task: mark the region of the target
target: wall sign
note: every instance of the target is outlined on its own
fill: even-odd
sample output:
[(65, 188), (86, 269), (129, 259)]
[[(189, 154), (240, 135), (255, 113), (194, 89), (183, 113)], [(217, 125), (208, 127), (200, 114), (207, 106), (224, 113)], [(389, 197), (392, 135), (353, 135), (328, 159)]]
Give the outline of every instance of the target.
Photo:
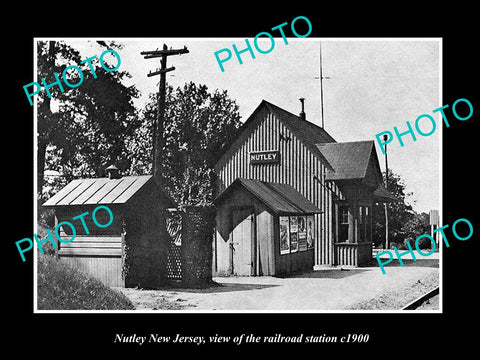
[(257, 164), (279, 163), (280, 159), (280, 154), (278, 150), (270, 150), (268, 151), (267, 151), (250, 152), (250, 164), (254, 165)]
[(307, 245), (307, 249), (310, 249), (314, 247), (314, 217), (312, 216), (307, 216), (306, 221), (306, 227)]
[(306, 221), (306, 217), (304, 216), (299, 216), (298, 219), (298, 249), (299, 251), (303, 251), (307, 250), (307, 240)]
[(280, 253), (281, 255), (290, 253), (290, 246), (289, 225), (289, 218), (287, 217), (282, 217), (282, 215), (279, 219), (280, 227)]
[(298, 217), (296, 216), (291, 216), (290, 219), (290, 252), (293, 253), (298, 251)]
[(280, 253), (281, 255), (304, 251), (314, 248), (314, 216), (279, 216), (280, 234)]

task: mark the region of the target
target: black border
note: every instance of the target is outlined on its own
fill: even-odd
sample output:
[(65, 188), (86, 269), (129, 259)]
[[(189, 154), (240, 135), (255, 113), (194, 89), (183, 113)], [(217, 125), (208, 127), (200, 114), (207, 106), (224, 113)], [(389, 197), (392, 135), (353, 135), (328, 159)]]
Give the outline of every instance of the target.
[[(203, 4), (201, 9), (194, 9), (187, 3), (170, 10), (163, 4), (74, 4), (70, 10), (63, 4), (57, 9), (47, 6), (10, 11), (18, 20), (3, 23), (5, 40), (4, 70), (7, 74), (5, 117), (7, 145), (4, 149), (4, 188), (10, 196), (4, 203), (6, 218), (4, 277), (6, 287), (4, 315), (7, 338), (6, 347), (20, 351), (28, 347), (35, 351), (51, 354), (97, 354), (101, 352), (139, 355), (151, 350), (156, 356), (169, 356), (164, 350), (186, 351), (215, 352), (221, 356), (231, 356), (221, 350), (256, 350), (260, 345), (237, 345), (182, 346), (150, 344), (141, 346), (112, 344), (115, 333), (138, 334), (158, 333), (172, 336), (176, 333), (207, 336), (217, 334), (233, 336), (240, 334), (271, 335), (325, 334), (341, 336), (348, 333), (369, 333), (370, 337), (368, 344), (320, 344), (288, 347), (314, 357), (332, 356), (353, 350), (357, 355), (388, 356), (398, 352), (418, 356), (435, 354), (440, 350), (460, 346), (463, 353), (474, 347), (476, 323), (471, 330), (468, 321), (476, 312), (472, 291), (477, 283), (475, 260), (478, 250), (478, 216), (471, 205), (476, 202), (477, 169), (476, 125), (480, 111), (476, 82), (479, 78), (474, 29), (478, 22), (474, 19), (475, 7), (458, 3), (422, 10), (407, 3), (390, 4), (382, 8), (343, 4), (336, 10), (317, 3), (313, 11), (290, 4), (265, 5), (263, 10), (243, 3)], [(313, 25), (312, 37), (443, 37), (443, 104), (451, 104), (459, 98), (468, 98), (474, 106), (474, 117), (464, 122), (452, 120), (448, 129), (444, 127), (443, 150), (444, 224), (452, 224), (457, 218), (468, 218), (474, 226), (474, 236), (466, 242), (450, 241), (451, 247), (444, 252), (444, 314), (436, 314), (181, 314), (33, 314), (33, 256), (22, 263), (13, 242), (33, 234), (33, 167), (33, 111), (26, 101), (22, 86), (32, 81), (33, 67), (33, 38), (45, 36), (180, 37), (253, 37), (258, 33), (300, 15), (308, 17)], [(269, 344), (261, 346), (270, 351), (283, 352), (288, 345)]]

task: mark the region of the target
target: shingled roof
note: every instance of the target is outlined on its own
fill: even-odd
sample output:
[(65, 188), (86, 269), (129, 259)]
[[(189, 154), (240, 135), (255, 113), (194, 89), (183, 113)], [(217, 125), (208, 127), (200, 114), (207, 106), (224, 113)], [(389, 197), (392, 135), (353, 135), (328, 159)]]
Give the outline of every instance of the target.
[(323, 144), (317, 144), (318, 149), (322, 152), (334, 169), (334, 171), (328, 170), (326, 180), (334, 180), (338, 181), (347, 180), (362, 180), (366, 179), (368, 171), (373, 172), (374, 179), (376, 179), (377, 187), (373, 193), (375, 199), (379, 202), (397, 202), (402, 201), (397, 198), (384, 187), (382, 183), (382, 176), (377, 157), (373, 141), (358, 141), (354, 142), (333, 143)]
[(327, 159), (335, 171), (328, 171), (326, 179), (329, 180), (341, 180), (364, 179), (367, 173), (367, 169), (373, 155), (374, 145), (374, 141), (356, 141), (354, 142), (331, 143), (317, 144), (317, 147), (320, 151)]

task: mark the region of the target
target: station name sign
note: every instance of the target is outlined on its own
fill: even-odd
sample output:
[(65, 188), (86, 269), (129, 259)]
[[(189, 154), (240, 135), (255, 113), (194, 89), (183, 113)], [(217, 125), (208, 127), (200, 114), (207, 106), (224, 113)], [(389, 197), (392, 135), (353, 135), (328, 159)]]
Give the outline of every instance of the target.
[(250, 155), (250, 164), (254, 165), (257, 164), (264, 164), (279, 163), (280, 159), (280, 154), (278, 150), (270, 150), (268, 151), (250, 152), (249, 157)]

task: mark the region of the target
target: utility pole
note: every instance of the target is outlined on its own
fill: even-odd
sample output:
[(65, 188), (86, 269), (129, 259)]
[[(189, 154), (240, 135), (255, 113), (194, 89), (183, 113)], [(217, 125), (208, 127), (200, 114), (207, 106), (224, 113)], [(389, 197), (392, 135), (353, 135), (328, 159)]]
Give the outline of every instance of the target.
[[(385, 187), (388, 191), (388, 164), (387, 149), (387, 145), (388, 135), (385, 134), (383, 138), (383, 139), (385, 143)], [(384, 203), (385, 213), (385, 226), (386, 246), (385, 250), (389, 248), (389, 241), (388, 220), (388, 207), (386, 202)]]
[(160, 75), (159, 90), (157, 96), (157, 118), (153, 128), (153, 172), (154, 178), (158, 185), (162, 185), (163, 181), (161, 168), (162, 152), (165, 145), (164, 132), (165, 101), (166, 95), (166, 73), (175, 70), (175, 67), (167, 68), (167, 56), (178, 55), (189, 53), (188, 49), (185, 47), (182, 49), (167, 49), (167, 45), (163, 44), (163, 50), (143, 51), (139, 54), (144, 55), (144, 59), (156, 58), (160, 58), (160, 68), (153, 72), (150, 71), (147, 75), (149, 77), (157, 75)]

